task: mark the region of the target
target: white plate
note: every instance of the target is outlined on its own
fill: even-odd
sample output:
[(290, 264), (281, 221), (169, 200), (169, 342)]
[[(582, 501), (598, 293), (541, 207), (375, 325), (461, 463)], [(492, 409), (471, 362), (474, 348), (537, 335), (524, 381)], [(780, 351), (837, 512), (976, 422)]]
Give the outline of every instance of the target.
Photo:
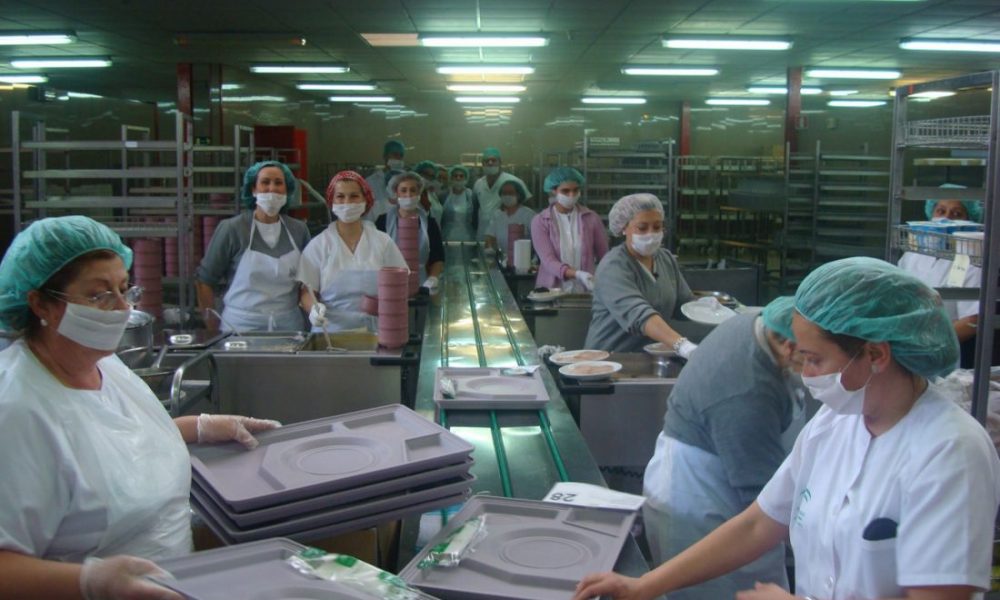
[(580, 350), (575, 350), (556, 353), (549, 356), (549, 361), (554, 364), (562, 366), (584, 361), (598, 361), (606, 359), (611, 355), (607, 352), (602, 350), (591, 350), (584, 349)]
[[(622, 366), (620, 363), (608, 361), (585, 361), (562, 366), (558, 372), (564, 376), (580, 380), (591, 380), (604, 379), (621, 370)], [(599, 372), (587, 372), (597, 370)]]
[(643, 348), (644, 351), (654, 356), (676, 356), (676, 353), (673, 348), (660, 342), (645, 345)]
[(566, 294), (561, 290), (557, 289), (555, 290), (550, 290), (546, 292), (538, 292), (532, 291), (527, 295), (527, 299), (531, 301), (540, 303), (545, 302), (551, 302)]
[(522, 376), (488, 376), (486, 377), (471, 378), (467, 380), (459, 380), (457, 395), (460, 397), (464, 395), (487, 396), (517, 396), (534, 397), (534, 381), (530, 378)]
[(721, 305), (716, 308), (698, 301), (693, 301), (685, 303), (681, 307), (681, 311), (683, 315), (692, 321), (704, 324), (713, 325), (719, 324), (737, 314), (736, 312), (731, 309)]

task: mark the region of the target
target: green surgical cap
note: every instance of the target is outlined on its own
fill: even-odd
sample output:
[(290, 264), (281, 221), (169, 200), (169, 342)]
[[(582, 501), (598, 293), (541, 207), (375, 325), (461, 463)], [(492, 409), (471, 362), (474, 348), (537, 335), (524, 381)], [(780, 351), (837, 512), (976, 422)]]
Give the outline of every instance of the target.
[(501, 161), (501, 155), (499, 149), (495, 147), (488, 147), (483, 150), (482, 155), (483, 160), (493, 157)]
[(803, 280), (795, 295), (795, 308), (805, 318), (830, 333), (847, 335), (871, 342), (889, 342), (894, 360), (911, 372), (926, 377), (945, 376), (956, 368), (959, 357), (958, 341), (951, 322), (936, 291), (894, 265), (874, 258), (854, 257), (831, 262), (818, 267)]
[(437, 164), (430, 160), (423, 160), (418, 162), (412, 170), (418, 173), (422, 173), (425, 170), (433, 170), (436, 174), (437, 168)]
[(549, 193), (563, 183), (567, 181), (572, 181), (583, 187), (585, 181), (583, 176), (577, 169), (570, 167), (558, 167), (549, 172), (544, 181), (543, 186), (543, 191)]
[(132, 264), (132, 250), (124, 245), (118, 235), (106, 226), (87, 217), (75, 215), (71, 216), (47, 218), (35, 222), (16, 236), (0, 263), (0, 320), (8, 330), (21, 331), (27, 326), (30, 311), (27, 298), (28, 292), (39, 288), (61, 269), (78, 257), (96, 250), (109, 250), (121, 257), (127, 270)]
[(383, 151), (383, 159), (386, 159), (391, 153), (398, 153), (402, 156), (405, 156), (405, 146), (400, 140), (389, 140), (384, 144)]
[(511, 184), (514, 186), (519, 198), (519, 203), (525, 202), (529, 198), (526, 186), (522, 180), (514, 176), (509, 176), (501, 182), (499, 188), (501, 191), (504, 185)]
[(452, 166), (448, 169), (449, 177), (454, 177), (455, 172), (459, 172), (463, 173), (467, 181), (469, 174), (469, 170), (465, 166), (458, 164)]
[[(286, 187), (286, 194), (289, 200), (294, 197), (298, 184), (296, 178), (285, 164), (277, 161), (262, 161), (251, 166), (244, 175), (241, 191), (241, 203), (245, 208), (252, 209), (256, 206), (256, 200), (253, 193), (259, 171), (266, 167), (276, 167), (280, 169), (284, 175)], [(286, 209), (283, 207), (282, 212)]]
[(770, 302), (763, 310), (761, 314), (765, 327), (787, 339), (794, 340), (794, 336), (791, 325), (795, 306), (793, 296), (781, 296)]

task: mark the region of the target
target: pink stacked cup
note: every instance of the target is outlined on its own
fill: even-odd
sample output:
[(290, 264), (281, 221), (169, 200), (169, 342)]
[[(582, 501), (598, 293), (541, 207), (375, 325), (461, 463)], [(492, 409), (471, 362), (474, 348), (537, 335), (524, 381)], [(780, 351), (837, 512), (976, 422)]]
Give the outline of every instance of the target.
[(161, 240), (157, 239), (136, 239), (133, 244), (134, 256), (133, 260), (134, 280), (135, 285), (141, 286), (144, 290), (142, 298), (137, 307), (156, 316), (161, 316), (163, 307), (163, 284), (162, 280), (163, 256)]
[(508, 224), (507, 233), (507, 249), (506, 247), (507, 265), (509, 268), (513, 268), (514, 245), (516, 241), (521, 240), (524, 236), (524, 224)]
[(164, 243), (165, 275), (169, 277), (177, 277), (179, 273), (178, 238), (165, 238)]
[(397, 243), (410, 271), (408, 282), (408, 295), (413, 296), (417, 293), (419, 286), (419, 247), (420, 225), (419, 219), (415, 216), (408, 218), (400, 217), (397, 222)]
[(377, 274), (378, 296), (378, 341), (381, 346), (388, 348), (399, 348), (407, 343), (409, 336), (408, 326), (409, 322), (408, 305), (408, 275), (406, 269), (394, 267), (384, 267)]

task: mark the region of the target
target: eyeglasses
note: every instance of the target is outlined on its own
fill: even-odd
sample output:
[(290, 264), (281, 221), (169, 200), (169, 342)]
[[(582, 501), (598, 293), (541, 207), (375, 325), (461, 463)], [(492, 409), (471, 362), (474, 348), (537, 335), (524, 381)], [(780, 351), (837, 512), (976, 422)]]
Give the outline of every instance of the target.
[(141, 300), (144, 289), (140, 286), (131, 286), (123, 293), (114, 290), (110, 290), (90, 296), (76, 296), (53, 290), (44, 290), (51, 295), (66, 300), (66, 299), (79, 298), (84, 300), (89, 304), (103, 310), (112, 310), (116, 308), (118, 297), (123, 298), (128, 305), (134, 306)]

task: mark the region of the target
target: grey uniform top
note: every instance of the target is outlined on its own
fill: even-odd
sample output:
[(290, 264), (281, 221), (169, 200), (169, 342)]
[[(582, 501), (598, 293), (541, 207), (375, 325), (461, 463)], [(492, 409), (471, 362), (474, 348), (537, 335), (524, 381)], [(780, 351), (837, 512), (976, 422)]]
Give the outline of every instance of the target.
[(660, 248), (654, 257), (654, 269), (652, 274), (628, 253), (624, 244), (620, 244), (608, 252), (599, 263), (595, 273), (592, 316), (585, 344), (586, 348), (624, 352), (638, 351), (653, 341), (642, 334), (642, 327), (651, 316), (658, 314), (665, 319), (673, 317), (680, 305), (693, 299), (691, 291), (679, 270), (676, 260), (666, 249)]
[[(200, 263), (195, 272), (195, 279), (216, 288), (231, 281), (244, 252), (251, 244), (250, 235), (251, 221), (254, 211), (246, 210), (239, 214), (220, 222)], [(303, 250), (311, 238), (308, 228), (304, 222), (286, 215), (278, 215), (284, 224), (277, 244), (271, 249), (264, 241), (258, 232), (254, 235), (252, 249), (272, 257), (280, 257), (294, 249), (288, 234), (290, 233), (299, 251)]]
[(734, 316), (719, 325), (704, 339), (682, 370), (669, 397), (663, 430), (666, 435), (685, 444), (696, 447), (719, 457), (729, 482), (746, 506), (752, 502), (783, 461), (786, 454), (780, 435), (792, 422), (793, 404), (783, 373), (768, 349), (762, 347), (754, 334), (755, 313)]

